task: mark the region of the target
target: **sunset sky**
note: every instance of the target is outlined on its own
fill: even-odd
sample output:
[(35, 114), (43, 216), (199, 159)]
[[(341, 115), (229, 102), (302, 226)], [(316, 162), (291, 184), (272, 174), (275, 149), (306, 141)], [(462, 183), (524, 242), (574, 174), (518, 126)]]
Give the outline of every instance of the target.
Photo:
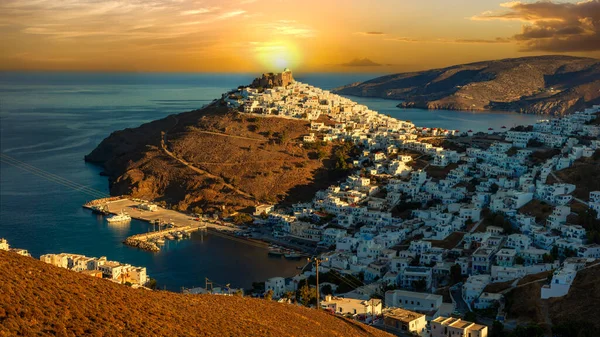
[(600, 0), (584, 1), (545, 1), (507, 2), (491, 0), (264, 0), (149, 0), (114, 1), (94, 0), (1, 0), (0, 9), (0, 70), (38, 69), (59, 70), (248, 72), (273, 71), (288, 67), (296, 71), (375, 72), (408, 71), (482, 60), (548, 54), (565, 54), (600, 58)]

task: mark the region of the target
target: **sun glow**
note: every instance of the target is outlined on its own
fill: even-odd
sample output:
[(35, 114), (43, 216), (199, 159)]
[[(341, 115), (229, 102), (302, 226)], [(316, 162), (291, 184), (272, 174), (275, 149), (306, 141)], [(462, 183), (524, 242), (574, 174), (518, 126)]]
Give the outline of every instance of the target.
[(297, 68), (301, 61), (301, 56), (299, 51), (295, 45), (287, 42), (260, 42), (254, 43), (254, 51), (256, 59), (262, 68), (272, 71), (280, 71), (285, 68)]

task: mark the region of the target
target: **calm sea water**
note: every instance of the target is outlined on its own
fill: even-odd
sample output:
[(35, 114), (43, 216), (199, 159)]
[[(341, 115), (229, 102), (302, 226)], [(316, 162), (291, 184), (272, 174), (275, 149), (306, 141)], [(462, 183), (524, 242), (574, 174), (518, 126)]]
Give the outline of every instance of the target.
[[(101, 168), (83, 162), (83, 157), (111, 132), (161, 118), (170, 114), (199, 108), (228, 90), (251, 81), (253, 74), (204, 74), (42, 73), (0, 73), (0, 152), (19, 160), (82, 185), (108, 193), (107, 179), (99, 175)], [(125, 226), (111, 226), (103, 219), (80, 207), (93, 197), (54, 182), (45, 177), (2, 163), (0, 167), (0, 237), (6, 238), (12, 246), (28, 249), (37, 259), (40, 254), (66, 252), (97, 256), (148, 267), (148, 273), (167, 289), (178, 290), (182, 287), (202, 286), (206, 276), (219, 284), (230, 284), (235, 287), (249, 287), (253, 281), (261, 281), (274, 276), (292, 276), (300, 263), (268, 257), (265, 249), (211, 235), (194, 234), (190, 240), (171, 242), (159, 253), (153, 254), (125, 246), (121, 243), (124, 237), (149, 230), (147, 223), (135, 221)], [(378, 99), (353, 98), (373, 109), (419, 125), (458, 129), (485, 130), (489, 127), (498, 128), (503, 125), (528, 124), (537, 119), (532, 116), (497, 113), (470, 113), (447, 111), (402, 110), (395, 107), (397, 102)], [(374, 78), (374, 74), (299, 74), (297, 79), (327, 89), (353, 82)]]

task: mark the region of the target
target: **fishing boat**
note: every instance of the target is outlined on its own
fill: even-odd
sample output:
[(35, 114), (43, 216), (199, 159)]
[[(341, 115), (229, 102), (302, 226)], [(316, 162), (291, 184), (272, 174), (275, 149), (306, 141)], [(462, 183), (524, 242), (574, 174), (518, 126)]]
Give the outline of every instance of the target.
[(287, 253), (283, 256), (288, 259), (300, 259), (302, 256), (302, 254), (294, 252), (290, 252), (292, 253)]
[(160, 238), (156, 239), (155, 243), (158, 245), (164, 245), (165, 243), (165, 242), (164, 238)]
[(122, 223), (129, 222), (131, 219), (131, 217), (122, 211), (120, 213), (107, 218), (108, 223)]
[(106, 205), (95, 205), (91, 207), (92, 213), (97, 214), (103, 215), (107, 215), (110, 214)]
[(279, 249), (269, 249), (268, 255), (279, 257), (283, 256), (285, 254)]
[(164, 237), (168, 240), (175, 240), (175, 238), (172, 234), (168, 234)]
[(176, 239), (181, 239), (183, 238), (183, 234), (182, 233), (178, 231), (179, 232), (175, 232), (174, 235)]

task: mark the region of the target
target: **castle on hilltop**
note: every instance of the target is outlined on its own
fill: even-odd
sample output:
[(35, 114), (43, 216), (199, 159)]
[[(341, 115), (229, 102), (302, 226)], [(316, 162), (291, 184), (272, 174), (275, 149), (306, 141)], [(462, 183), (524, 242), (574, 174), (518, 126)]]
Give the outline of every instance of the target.
[(287, 67), (282, 73), (264, 73), (261, 77), (257, 78), (252, 82), (251, 87), (256, 88), (262, 87), (263, 88), (269, 88), (281, 86), (285, 87), (290, 84), (294, 81), (292, 73)]

